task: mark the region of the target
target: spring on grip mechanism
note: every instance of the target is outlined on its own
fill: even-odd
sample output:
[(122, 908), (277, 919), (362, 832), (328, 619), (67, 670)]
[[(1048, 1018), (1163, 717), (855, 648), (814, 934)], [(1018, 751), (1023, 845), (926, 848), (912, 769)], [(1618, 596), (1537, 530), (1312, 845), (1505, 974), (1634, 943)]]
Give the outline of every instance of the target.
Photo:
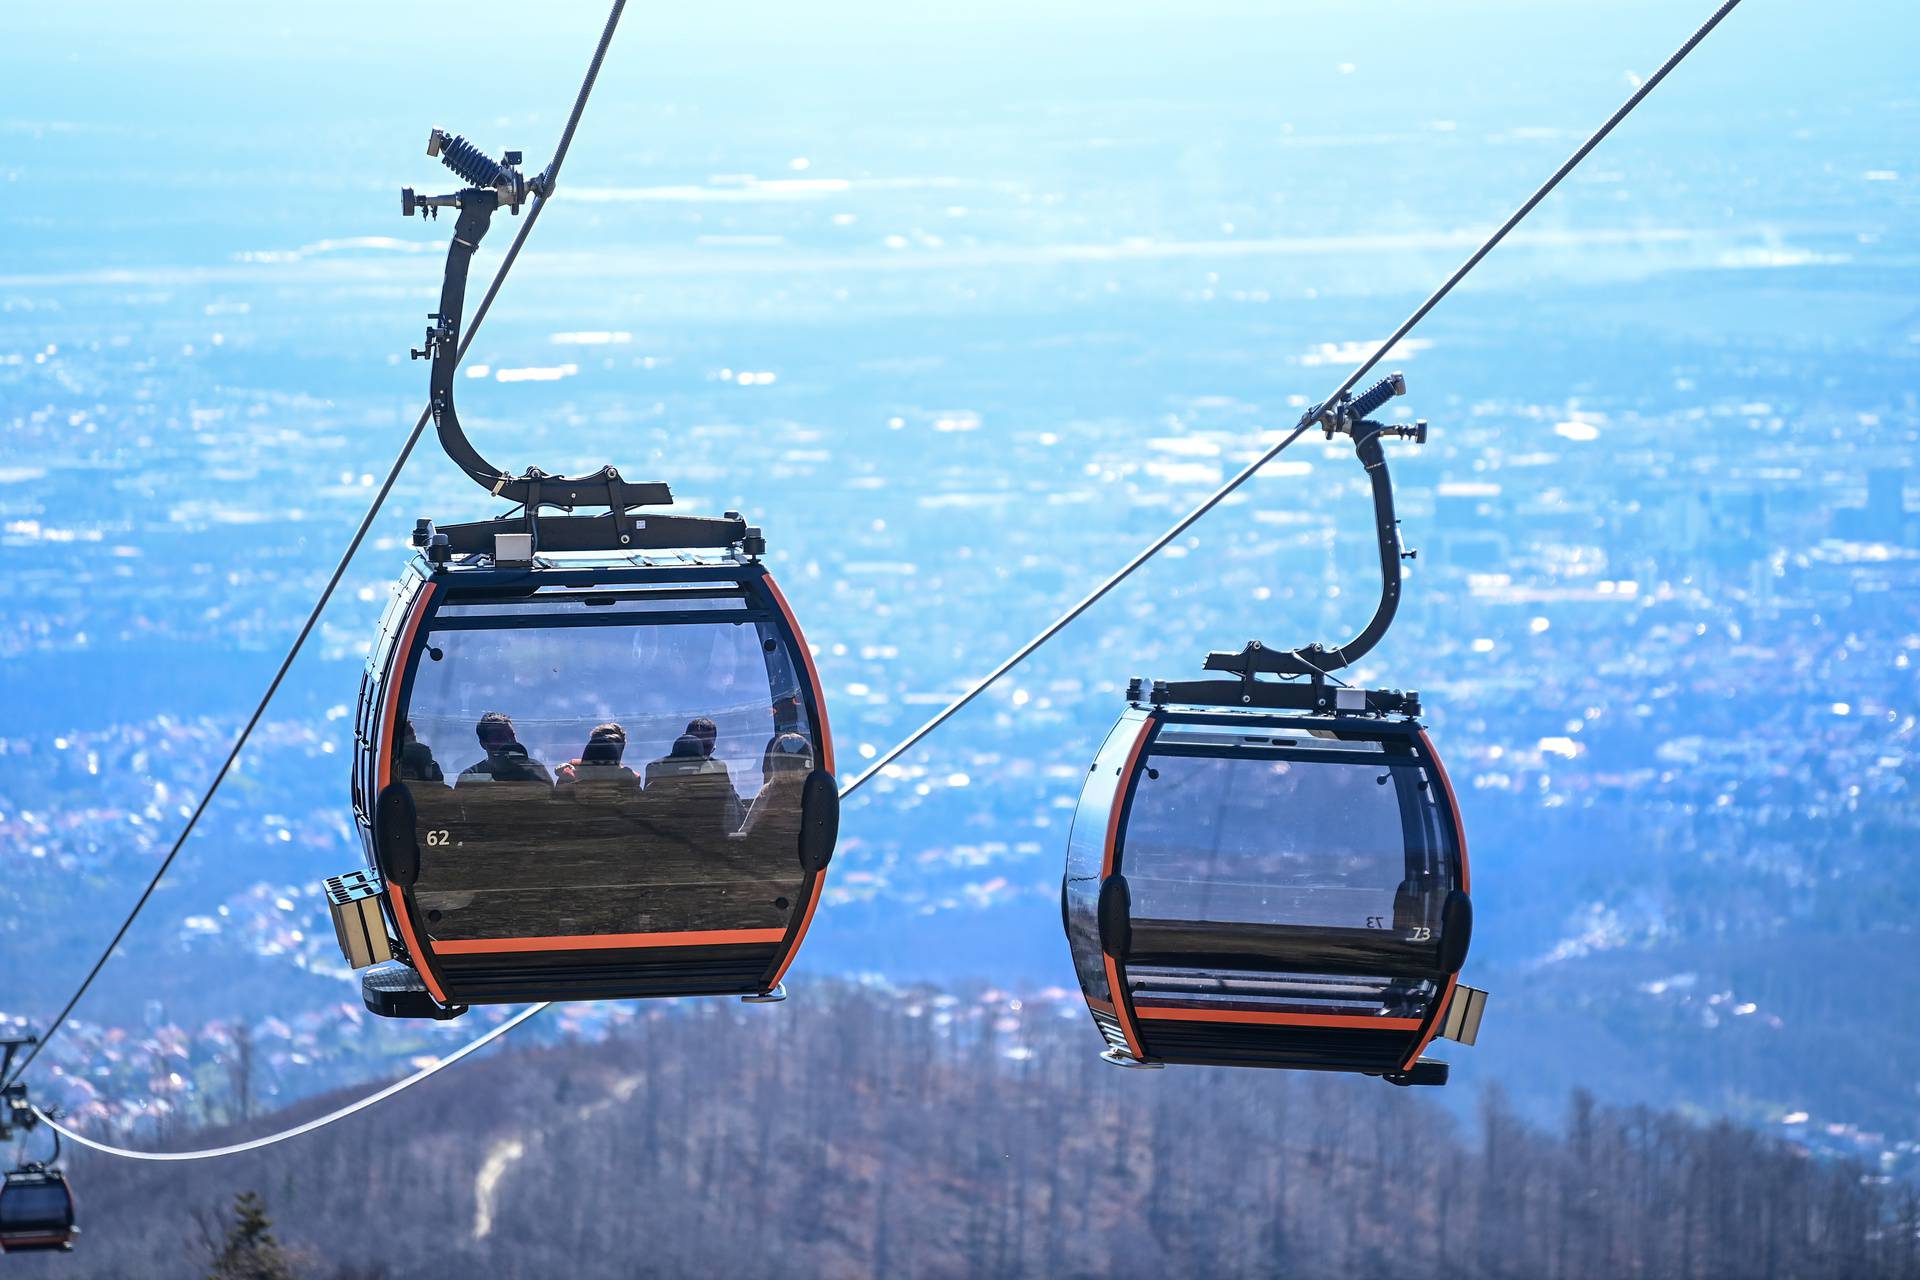
[(439, 158), (448, 168), (475, 187), (495, 187), (508, 177), (506, 170), (480, 149), (462, 136), (438, 134)]
[(518, 169), (522, 153), (508, 150), (501, 161), (495, 161), (481, 149), (464, 138), (436, 128), (431, 131), (427, 150), (472, 187), (491, 189), (499, 193), (501, 204), (516, 211), (528, 194), (529, 185)]
[(1330, 437), (1337, 432), (1345, 431), (1354, 423), (1364, 419), (1391, 399), (1406, 392), (1405, 376), (1395, 371), (1355, 397), (1341, 396), (1338, 400), (1319, 406), (1310, 413), (1308, 421), (1317, 421)]
[(1347, 408), (1350, 416), (1357, 420), (1366, 418), (1392, 398), (1406, 393), (1406, 382), (1403, 375), (1397, 372), (1387, 376), (1356, 397)]

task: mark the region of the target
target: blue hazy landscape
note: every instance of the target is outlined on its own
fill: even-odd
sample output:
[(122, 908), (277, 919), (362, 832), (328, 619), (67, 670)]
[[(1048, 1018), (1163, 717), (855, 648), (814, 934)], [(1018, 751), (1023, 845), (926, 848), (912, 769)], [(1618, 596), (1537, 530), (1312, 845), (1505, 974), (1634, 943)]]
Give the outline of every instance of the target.
[[(555, 196), (470, 353), (459, 391), (470, 433), (494, 461), (667, 480), (686, 512), (746, 511), (816, 651), (845, 773), (886, 751), (1293, 426), (1682, 39), (1698, 16), (1667, 4), (1328, 4), (797, 6), (631, 8)], [(1454, 1052), (1453, 1106), (1494, 1085), (1525, 1111), (1555, 1115), (1571, 1089), (1735, 1122), (1902, 1177), (1920, 1171), (1920, 400), (1920, 38), (1904, 5), (1845, 0), (1819, 7), (1748, 4), (1391, 357), (1433, 438), (1393, 457), (1411, 569), (1399, 622), (1356, 679), (1422, 692), (1469, 824), (1478, 923), (1468, 977), (1493, 991), (1479, 1046)], [(5, 7), (0, 29), (0, 1018), (43, 1024), (106, 942), (250, 710), (424, 402), (425, 366), (406, 359), (436, 299), (448, 225), (401, 218), (398, 187), (446, 185), (422, 144), (434, 124), (545, 163), (604, 13), (591, 6), (222, 3)], [(1078, 785), (1133, 676), (1188, 678), (1209, 649), (1336, 639), (1362, 622), (1376, 591), (1364, 476), (1347, 446), (1308, 438), (847, 805), (829, 889), (778, 1017), (805, 1017), (808, 983), (1006, 992), (1084, 1020), (1060, 926), (1058, 882)], [(219, 799), (47, 1061), (46, 1092), (85, 1120), (126, 1127), (191, 1115), (245, 1026), (264, 1098), (283, 1103), (396, 1072), (506, 1016), (486, 1009), (448, 1027), (375, 1026), (335, 948), (318, 882), (358, 864), (346, 773), (359, 671), (415, 519), (472, 520), (497, 510), (426, 442)], [(633, 1009), (575, 1005), (518, 1035), (593, 1038)], [(490, 274), (515, 225), (502, 218), (478, 261)]]

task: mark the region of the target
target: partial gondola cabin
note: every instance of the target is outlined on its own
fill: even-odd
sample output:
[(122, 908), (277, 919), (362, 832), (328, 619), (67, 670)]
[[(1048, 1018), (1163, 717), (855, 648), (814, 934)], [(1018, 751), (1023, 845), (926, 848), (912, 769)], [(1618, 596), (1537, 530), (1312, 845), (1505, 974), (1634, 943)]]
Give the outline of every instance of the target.
[(64, 1175), (55, 1170), (34, 1167), (8, 1172), (0, 1189), (0, 1252), (10, 1253), (39, 1251), (70, 1250), (76, 1234), (74, 1197)]
[(1472, 930), (1467, 855), (1454, 794), (1427, 734), (1414, 720), (1134, 705), (1123, 715), (1088, 773), (1074, 819), (1062, 897), (1063, 919), (1081, 987), (1113, 1061), (1123, 1065), (1200, 1064), (1318, 1069), (1376, 1074), (1398, 1083), (1441, 1083), (1446, 1065), (1421, 1058), (1454, 1006), (1457, 1037), (1471, 1042), (1480, 994), (1456, 983)]

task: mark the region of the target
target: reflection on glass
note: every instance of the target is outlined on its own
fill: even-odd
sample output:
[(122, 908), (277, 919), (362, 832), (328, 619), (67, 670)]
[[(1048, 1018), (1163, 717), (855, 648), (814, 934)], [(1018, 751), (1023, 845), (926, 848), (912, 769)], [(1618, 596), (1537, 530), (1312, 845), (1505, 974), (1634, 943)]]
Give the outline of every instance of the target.
[(797, 855), (801, 784), (814, 765), (811, 734), (789, 652), (771, 625), (718, 620), (664, 625), (434, 630), (416, 668), (396, 770), (415, 798), (422, 866), (414, 895), (437, 941), (783, 928), (804, 879)]
[(1410, 765), (1375, 762), (1350, 764), (1270, 757), (1212, 758), (1152, 756), (1138, 784), (1126, 837), (1125, 864), (1136, 919), (1296, 926), (1387, 931), (1435, 924), (1445, 871), (1440, 855), (1416, 830), (1412, 848), (1402, 815), (1403, 794), (1425, 784), (1420, 770)]
[(1128, 715), (1112, 730), (1085, 782), (1071, 830), (1063, 892), (1063, 903), (1068, 939), (1080, 985), (1089, 999), (1112, 1002), (1098, 931), (1098, 905), (1111, 809), (1127, 756), (1138, 736), (1141, 718)]

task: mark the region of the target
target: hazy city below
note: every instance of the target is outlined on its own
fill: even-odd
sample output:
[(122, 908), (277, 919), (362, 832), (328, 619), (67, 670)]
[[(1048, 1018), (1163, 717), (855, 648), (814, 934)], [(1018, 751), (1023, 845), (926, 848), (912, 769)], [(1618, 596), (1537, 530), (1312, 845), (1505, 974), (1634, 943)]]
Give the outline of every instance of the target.
[[(1117, 20), (1077, 8), (908, 18), (880, 10), (630, 12), (557, 196), (471, 352), (458, 392), (475, 443), (496, 463), (669, 481), (683, 511), (749, 513), (816, 652), (845, 775), (888, 749), (1294, 424), (1686, 34), (1694, 15), (1633, 5), (1229, 6)], [(1712, 1116), (1912, 1174), (1920, 1027), (1914, 920), (1920, 913), (1920, 405), (1920, 105), (1911, 74), (1920, 42), (1892, 5), (1748, 6), (1394, 356), (1432, 440), (1391, 451), (1412, 565), (1397, 627), (1355, 680), (1421, 691), (1468, 820), (1477, 915), (1469, 978), (1493, 991), (1479, 1047), (1450, 1051), (1458, 1099), (1496, 1081), (1523, 1111), (1557, 1113), (1570, 1089)], [(398, 188), (452, 189), (421, 144), (436, 123), (544, 163), (601, 14), (485, 5), (451, 28), (369, 4), (272, 13), (212, 4), (121, 15), (0, 14), (0, 735), (0, 1016), (43, 1023), (106, 942), (266, 681), (424, 401), (418, 345), (452, 224), (401, 219)], [(847, 806), (826, 898), (775, 1018), (807, 1018), (810, 980), (996, 988), (1073, 1012), (1057, 888), (1074, 798), (1130, 676), (1190, 677), (1207, 649), (1341, 639), (1366, 618), (1377, 587), (1362, 469), (1312, 436)], [(477, 1034), (500, 1009), (444, 1027), (373, 1025), (335, 948), (318, 881), (358, 864), (346, 777), (359, 668), (415, 518), (472, 519), (499, 509), (440, 456), (428, 437), (221, 800), (55, 1050), (41, 1089), (88, 1121), (207, 1116), (236, 1036), (252, 1043), (264, 1102), (376, 1077)], [(597, 1034), (631, 1009), (576, 1005), (525, 1034)], [(479, 261), (489, 273), (516, 225), (501, 217)]]

